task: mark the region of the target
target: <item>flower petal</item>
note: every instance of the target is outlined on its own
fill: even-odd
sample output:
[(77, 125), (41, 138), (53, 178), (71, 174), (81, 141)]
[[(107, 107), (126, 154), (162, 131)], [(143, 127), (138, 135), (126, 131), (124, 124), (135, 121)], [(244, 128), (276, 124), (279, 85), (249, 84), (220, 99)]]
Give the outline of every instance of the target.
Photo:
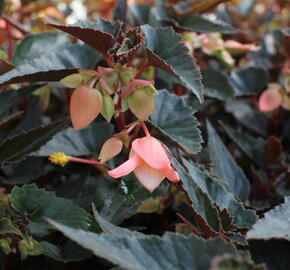
[(108, 172), (109, 175), (114, 178), (119, 178), (123, 176), (127, 175), (137, 168), (139, 166), (143, 164), (144, 163), (143, 161), (138, 155), (134, 154), (125, 162), (116, 168)]
[(272, 111), (276, 109), (281, 105), (282, 101), (282, 96), (279, 89), (269, 89), (265, 91), (264, 91), (260, 97), (259, 102), (259, 109), (264, 112), (267, 112)]
[(170, 164), (170, 161), (163, 147), (159, 141), (153, 137), (144, 137), (139, 139), (135, 139), (132, 144), (132, 148), (147, 164), (156, 169), (162, 169), (166, 167), (166, 166)]
[(164, 179), (165, 178), (163, 174), (160, 171), (153, 168), (148, 165), (149, 164), (144, 163), (144, 164), (140, 166), (134, 170), (134, 173), (139, 181), (148, 191), (153, 192), (160, 184)]
[(123, 142), (117, 138), (111, 137), (113, 138), (108, 139), (103, 145), (101, 151), (99, 155), (99, 160), (100, 158), (101, 162), (105, 162), (109, 160), (118, 155), (121, 151), (123, 147)]
[(159, 171), (166, 177), (166, 178), (172, 182), (178, 182), (180, 180), (179, 175), (177, 172), (172, 166), (169, 165)]

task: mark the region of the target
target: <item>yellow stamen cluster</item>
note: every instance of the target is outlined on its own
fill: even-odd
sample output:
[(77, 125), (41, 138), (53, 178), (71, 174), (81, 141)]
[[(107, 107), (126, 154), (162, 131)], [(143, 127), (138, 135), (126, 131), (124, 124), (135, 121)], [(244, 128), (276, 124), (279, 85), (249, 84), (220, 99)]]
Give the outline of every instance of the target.
[(68, 163), (70, 159), (69, 156), (66, 155), (62, 152), (58, 152), (53, 154), (49, 157), (50, 163), (51, 161), (54, 165), (55, 164), (59, 165), (63, 167)]

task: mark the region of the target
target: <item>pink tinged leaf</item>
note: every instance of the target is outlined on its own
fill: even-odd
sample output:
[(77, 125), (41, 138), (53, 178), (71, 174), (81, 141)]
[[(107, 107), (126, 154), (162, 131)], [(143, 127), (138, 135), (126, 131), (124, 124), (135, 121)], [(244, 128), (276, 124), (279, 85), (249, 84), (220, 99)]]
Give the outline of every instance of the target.
[(113, 94), (114, 91), (113, 91), (104, 79), (100, 79), (99, 82), (100, 87), (106, 91), (109, 95)]
[(123, 147), (123, 142), (120, 140), (116, 138), (110, 138), (103, 144), (99, 157), (99, 158), (102, 163), (107, 161), (118, 155), (121, 151)]
[(101, 78), (103, 76), (111, 75), (115, 72), (114, 69), (110, 68), (107, 68), (99, 66), (98, 68), (98, 72)]
[(128, 160), (116, 168), (108, 172), (109, 175), (114, 178), (119, 178), (121, 177), (129, 174), (144, 163), (143, 161), (138, 155), (134, 154)]
[(149, 165), (153, 168), (158, 169), (162, 169), (166, 167), (166, 166), (170, 164), (170, 161), (163, 147), (159, 141), (153, 137), (142, 137), (144, 138), (137, 139), (133, 141), (132, 145), (132, 149)]
[(267, 112), (272, 111), (278, 108), (282, 103), (282, 96), (279, 89), (269, 89), (265, 91), (264, 91), (260, 97), (259, 102), (259, 109), (264, 112)]
[(179, 175), (176, 170), (169, 165), (164, 168), (160, 170), (163, 175), (169, 180), (172, 182), (178, 182), (180, 180)]
[(97, 89), (92, 88), (87, 85), (81, 85), (74, 90), (70, 101), (70, 113), (73, 126), (76, 130), (80, 130), (87, 127), (91, 123), (93, 122), (100, 112), (102, 105), (102, 97), (100, 93)]
[(129, 96), (134, 90), (135, 89), (138, 87), (153, 85), (154, 83), (154, 81), (142, 80), (135, 79), (137, 80), (133, 80), (129, 85), (127, 89), (123, 92), (122, 97), (123, 98), (125, 98)]
[(134, 170), (134, 173), (137, 178), (139, 181), (148, 191), (153, 192), (161, 183), (164, 179), (165, 177), (160, 171), (149, 166), (148, 164), (144, 163), (144, 164), (138, 167)]

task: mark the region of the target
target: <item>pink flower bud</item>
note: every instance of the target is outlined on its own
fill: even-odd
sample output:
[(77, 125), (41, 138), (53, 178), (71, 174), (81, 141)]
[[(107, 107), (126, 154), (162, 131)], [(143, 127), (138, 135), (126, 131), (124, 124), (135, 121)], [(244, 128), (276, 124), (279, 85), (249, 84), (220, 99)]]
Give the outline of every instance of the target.
[(70, 101), (70, 112), (72, 123), (75, 129), (78, 130), (85, 128), (91, 123), (93, 122), (100, 112), (102, 105), (102, 97), (100, 93), (97, 89), (92, 88), (87, 85), (81, 85), (74, 90)]
[(282, 103), (283, 99), (281, 94), (279, 85), (273, 84), (269, 86), (269, 89), (268, 89), (261, 94), (259, 101), (259, 109), (264, 112), (267, 112), (272, 111), (278, 108)]
[(118, 155), (121, 151), (123, 147), (123, 142), (120, 140), (114, 137), (113, 137), (109, 139), (103, 144), (99, 157), (100, 161), (103, 163), (109, 160)]

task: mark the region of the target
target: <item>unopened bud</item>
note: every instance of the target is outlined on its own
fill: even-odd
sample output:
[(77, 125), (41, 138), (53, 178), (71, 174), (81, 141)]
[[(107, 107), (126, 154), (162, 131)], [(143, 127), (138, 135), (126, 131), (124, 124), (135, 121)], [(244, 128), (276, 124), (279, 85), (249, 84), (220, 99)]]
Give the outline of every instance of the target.
[(103, 102), (101, 112), (102, 115), (109, 123), (114, 114), (115, 108), (114, 102), (111, 96), (105, 93), (103, 93), (102, 98), (103, 98)]
[(70, 106), (70, 112), (72, 123), (75, 129), (78, 130), (85, 128), (91, 123), (93, 122), (100, 112), (102, 107), (102, 96), (98, 90), (90, 87), (87, 85), (81, 85), (74, 90), (71, 97)]
[(109, 160), (118, 155), (121, 151), (123, 147), (123, 142), (120, 140), (114, 137), (113, 137), (109, 139), (103, 144), (99, 157), (99, 160), (103, 163)]
[(138, 119), (143, 120), (143, 121), (148, 120), (149, 116), (153, 113), (154, 109), (154, 94), (156, 90), (153, 86), (145, 86), (139, 88), (132, 93), (127, 99), (129, 107), (132, 112)]
[(120, 72), (120, 77), (121, 81), (124, 86), (128, 86), (130, 83), (134, 78), (136, 74), (137, 73), (135, 69), (131, 68), (123, 68)]

